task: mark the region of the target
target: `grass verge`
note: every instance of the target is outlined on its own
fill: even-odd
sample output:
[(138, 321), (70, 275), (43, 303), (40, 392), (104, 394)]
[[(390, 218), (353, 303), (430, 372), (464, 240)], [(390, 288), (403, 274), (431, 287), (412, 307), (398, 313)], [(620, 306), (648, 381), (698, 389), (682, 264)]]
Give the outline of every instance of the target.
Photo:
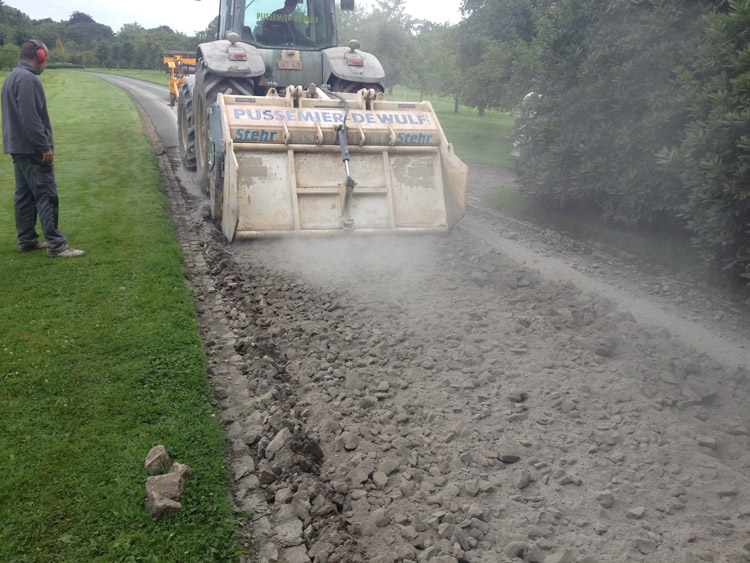
[[(454, 99), (449, 97), (429, 96), (424, 99), (431, 102), (449, 142), (453, 143), (456, 154), (467, 163), (483, 164), (495, 166), (512, 167), (513, 163), (511, 156), (512, 137), (516, 120), (516, 114), (493, 111), (487, 111), (484, 117), (480, 117), (476, 109), (459, 106), (459, 113), (454, 112)], [(419, 91), (396, 85), (392, 94), (387, 94), (387, 98), (396, 101), (420, 101)]]
[[(88, 255), (78, 259), (47, 259), (43, 252), (17, 254), (13, 218), (13, 174), (10, 156), (0, 159), (0, 262), (0, 454), (0, 561), (210, 561), (230, 558), (236, 549), (234, 516), (227, 501), (228, 476), (224, 453), (224, 435), (213, 412), (192, 297), (183, 282), (180, 249), (175, 238), (156, 161), (135, 108), (124, 91), (101, 80), (78, 73), (50, 71), (42, 75), (55, 133), (57, 178), (60, 195), (60, 227), (74, 247), (83, 248)], [(156, 521), (143, 507), (146, 474), (143, 464), (147, 451), (162, 442), (175, 460), (193, 466), (196, 475), (187, 481), (181, 511)]]

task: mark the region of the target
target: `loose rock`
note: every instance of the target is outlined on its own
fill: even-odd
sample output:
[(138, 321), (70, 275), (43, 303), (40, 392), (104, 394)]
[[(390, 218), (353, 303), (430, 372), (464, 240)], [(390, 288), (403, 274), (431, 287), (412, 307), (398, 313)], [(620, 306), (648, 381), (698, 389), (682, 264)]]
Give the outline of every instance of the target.
[(145, 461), (145, 466), (146, 470), (152, 473), (156, 473), (169, 470), (171, 465), (171, 461), (166, 449), (163, 445), (157, 445), (152, 448), (147, 455)]

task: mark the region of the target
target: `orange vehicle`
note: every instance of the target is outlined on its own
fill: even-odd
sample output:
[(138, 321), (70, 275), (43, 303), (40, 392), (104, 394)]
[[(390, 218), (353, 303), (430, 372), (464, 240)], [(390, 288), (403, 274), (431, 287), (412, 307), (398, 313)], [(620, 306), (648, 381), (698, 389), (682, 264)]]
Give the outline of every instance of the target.
[(194, 53), (190, 53), (175, 51), (166, 51), (163, 61), (167, 66), (167, 73), (169, 74), (170, 106), (174, 106), (179, 94), (180, 86), (185, 83), (185, 76), (194, 76), (196, 67), (196, 61)]

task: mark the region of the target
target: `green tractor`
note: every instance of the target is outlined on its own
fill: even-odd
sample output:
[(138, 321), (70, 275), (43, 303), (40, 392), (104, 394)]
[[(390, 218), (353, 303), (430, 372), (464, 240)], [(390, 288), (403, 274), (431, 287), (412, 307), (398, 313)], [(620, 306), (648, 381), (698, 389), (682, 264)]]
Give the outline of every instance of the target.
[[(196, 171), (200, 188), (210, 199), (213, 219), (220, 220), (227, 239), (300, 234), (368, 233), (447, 230), (464, 214), (467, 168), (452, 152), (429, 102), (402, 103), (383, 100), (385, 73), (376, 57), (363, 51), (355, 39), (340, 47), (337, 33), (335, 0), (220, 0), (218, 39), (198, 46), (195, 76), (184, 81), (178, 99), (178, 134), (183, 167)], [(354, 0), (340, 0), (340, 10), (354, 10)]]
[[(218, 93), (252, 96), (265, 96), (271, 87), (283, 96), (286, 87), (292, 85), (328, 85), (330, 90), (338, 92), (355, 92), (363, 87), (383, 91), (384, 70), (377, 58), (358, 49), (358, 43), (354, 40), (346, 47), (339, 46), (335, 15), (335, 0), (221, 0), (220, 5), (218, 36), (222, 39), (200, 45), (196, 57), (196, 72), (193, 80), (187, 80), (179, 95), (178, 128), (183, 165), (190, 170), (197, 170), (200, 187), (208, 195), (209, 181), (207, 138), (208, 108), (216, 102)], [(341, 10), (354, 10), (354, 0), (341, 0)]]

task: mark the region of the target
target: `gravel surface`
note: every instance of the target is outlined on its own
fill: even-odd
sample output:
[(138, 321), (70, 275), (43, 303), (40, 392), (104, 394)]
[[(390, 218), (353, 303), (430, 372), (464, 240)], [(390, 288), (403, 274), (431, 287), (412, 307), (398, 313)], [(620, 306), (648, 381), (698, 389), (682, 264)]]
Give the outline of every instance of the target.
[(227, 430), (235, 507), (250, 516), (242, 531), (246, 545), (255, 547), (248, 561), (317, 562), (635, 562), (750, 561), (750, 422), (746, 309), (683, 282), (647, 275), (581, 244), (481, 209), (482, 194), (513, 178), (506, 170), (472, 166), (470, 185), (471, 207), (465, 219), (448, 235), (250, 242), (227, 245), (208, 217), (207, 203), (181, 187), (174, 148), (159, 149), (164, 178), (196, 301), (217, 411)]

